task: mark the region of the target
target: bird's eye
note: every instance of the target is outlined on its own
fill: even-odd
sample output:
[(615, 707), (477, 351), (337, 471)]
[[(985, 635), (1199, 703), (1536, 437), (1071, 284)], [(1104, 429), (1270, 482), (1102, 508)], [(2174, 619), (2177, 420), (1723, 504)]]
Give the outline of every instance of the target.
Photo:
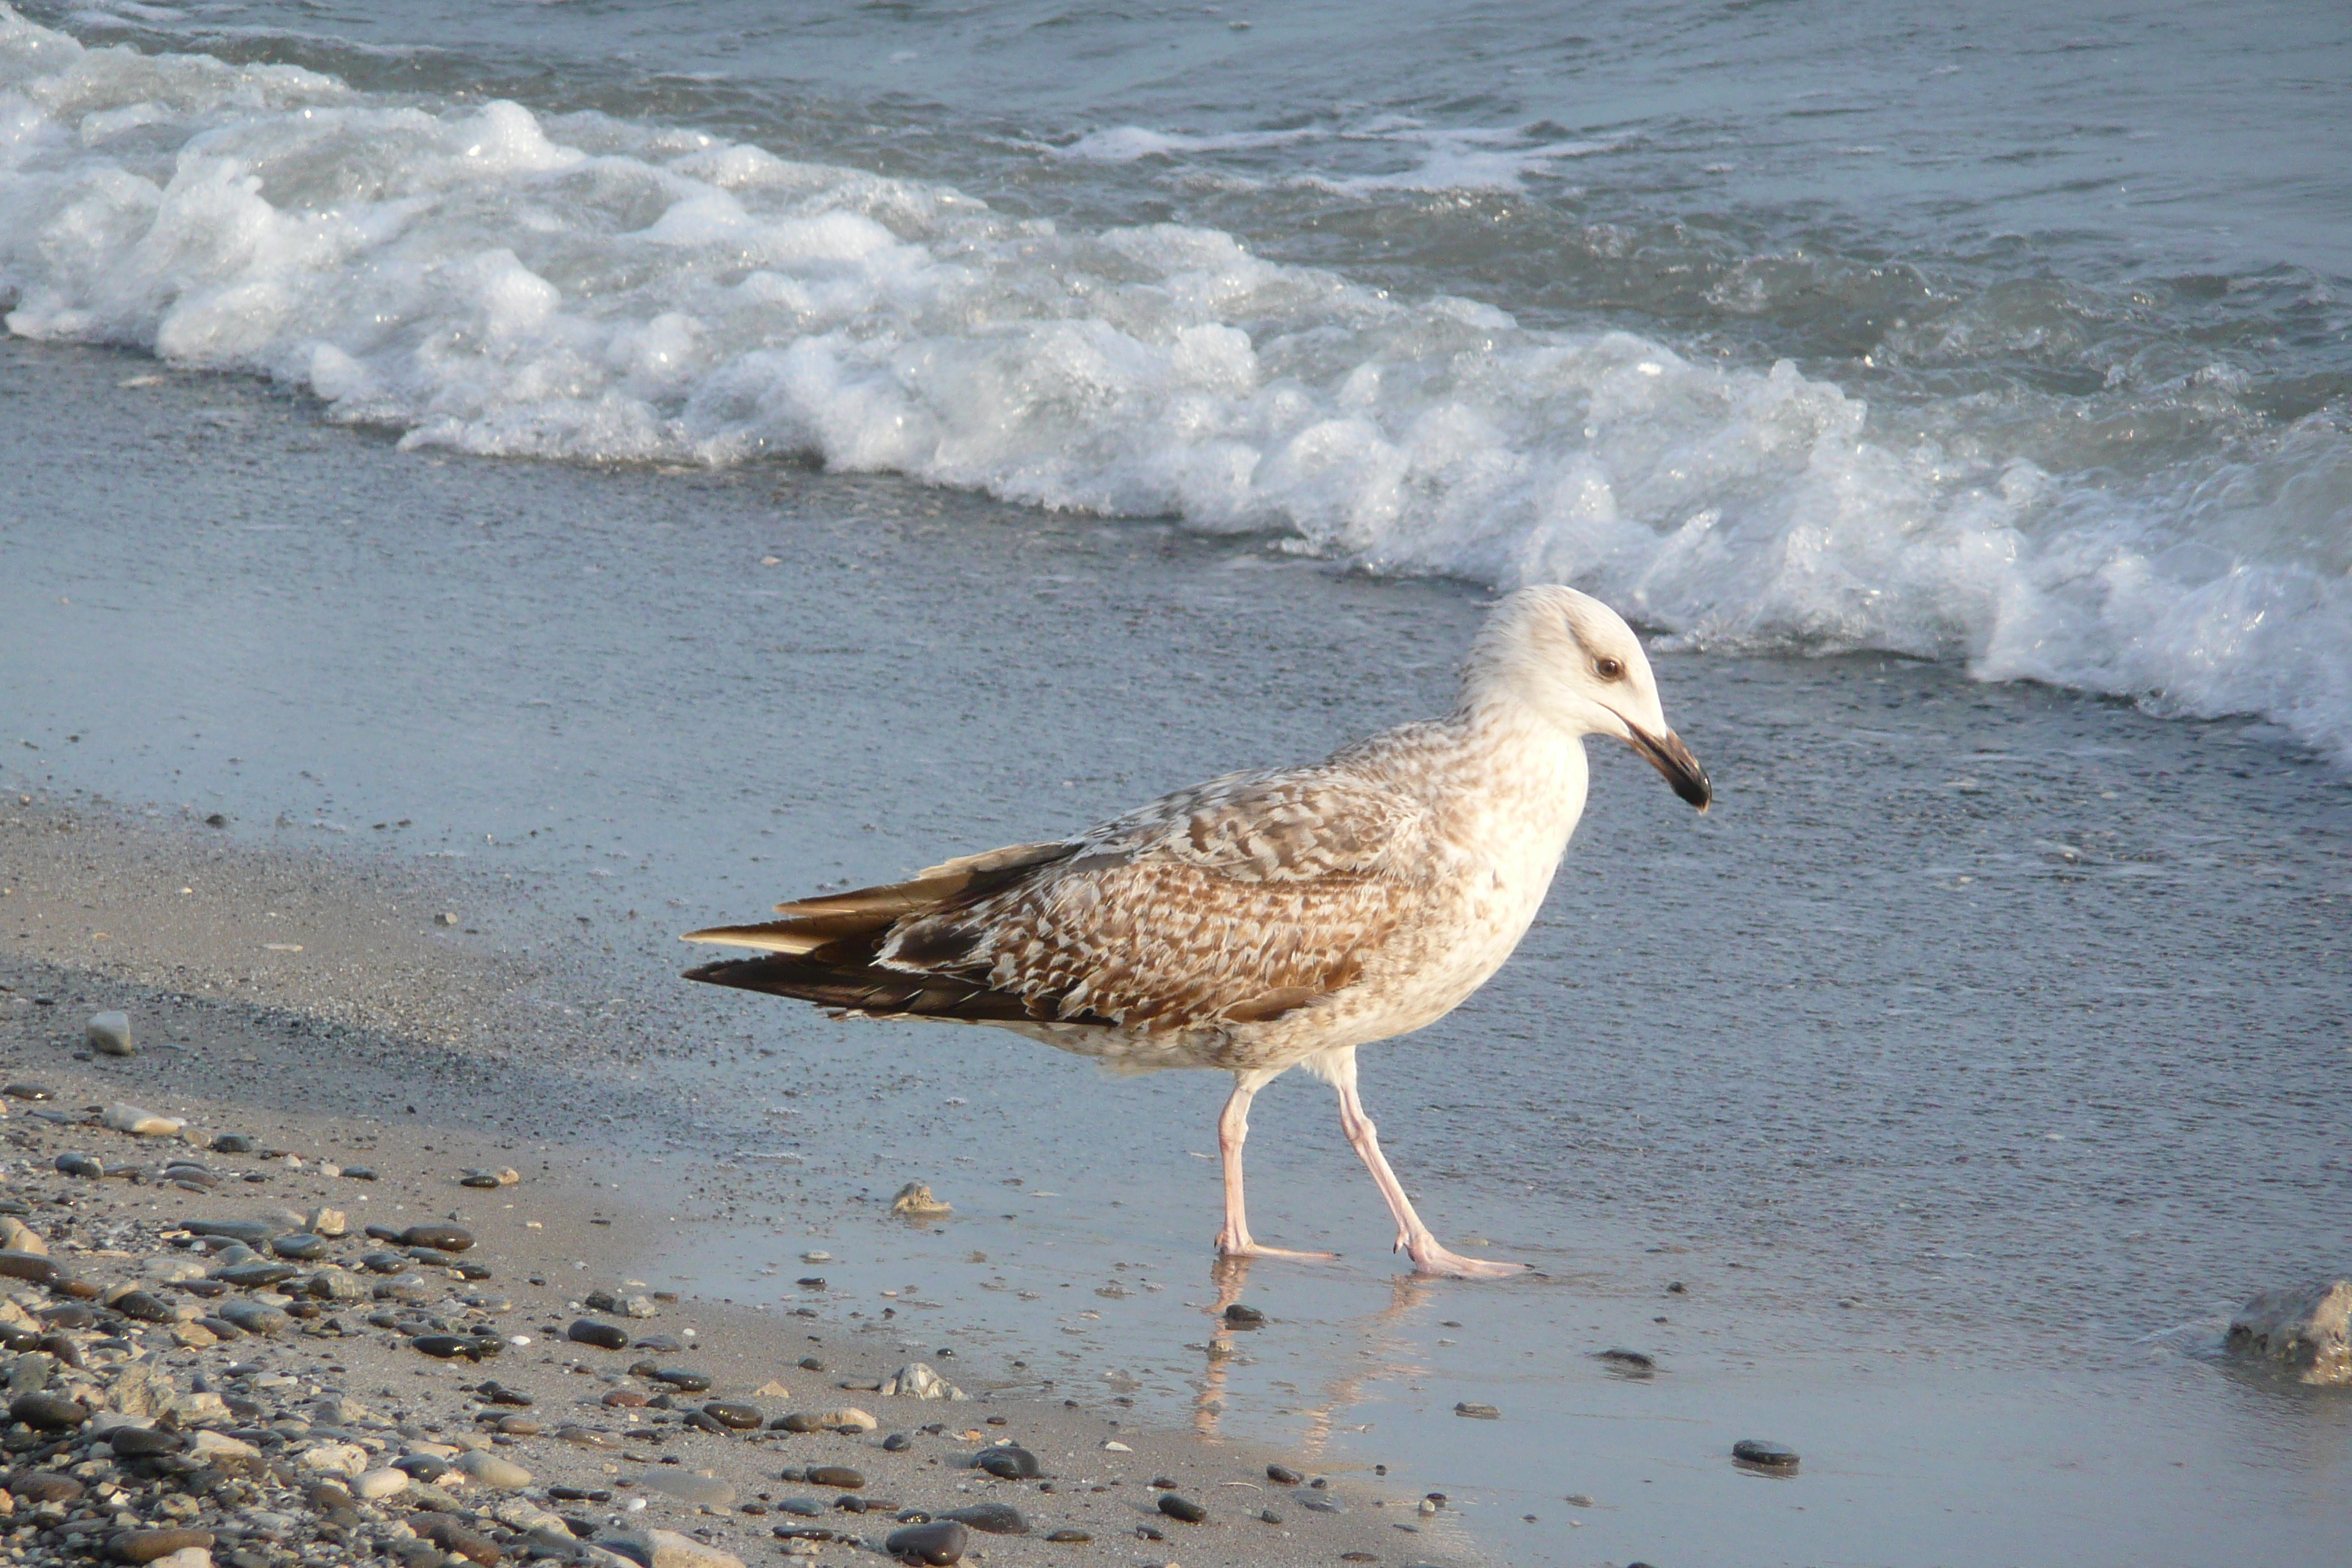
[(1616, 658), (1604, 657), (1596, 661), (1596, 670), (1602, 679), (1614, 680), (1622, 678), (1624, 672), (1624, 665)]

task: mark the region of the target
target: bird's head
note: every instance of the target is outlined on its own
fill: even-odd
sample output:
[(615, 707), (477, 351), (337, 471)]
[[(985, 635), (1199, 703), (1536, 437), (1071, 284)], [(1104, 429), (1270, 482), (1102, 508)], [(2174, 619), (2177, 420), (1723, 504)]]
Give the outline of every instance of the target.
[(1572, 736), (1602, 735), (1623, 741), (1655, 767), (1684, 800), (1704, 811), (1711, 802), (1711, 787), (1704, 768), (1665, 722), (1650, 663), (1633, 630), (1608, 605), (1570, 587), (1547, 584), (1527, 587), (1510, 594), (1494, 608), (1475, 641), (1465, 670), (1465, 697), (1474, 702), (1496, 696), (1519, 703)]

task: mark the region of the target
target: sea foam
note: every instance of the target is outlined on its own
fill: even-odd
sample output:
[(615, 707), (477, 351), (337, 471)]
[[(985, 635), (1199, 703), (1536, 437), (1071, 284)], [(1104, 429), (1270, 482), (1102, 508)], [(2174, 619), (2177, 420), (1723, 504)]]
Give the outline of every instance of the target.
[[(1076, 233), (1002, 215), (947, 186), (794, 161), (694, 131), (583, 114), (544, 119), (517, 103), (396, 102), (301, 68), (84, 46), (0, 6), (0, 304), (21, 336), (138, 345), (181, 364), (261, 374), (310, 389), (338, 420), (398, 428), (404, 446), (556, 458), (728, 464), (781, 455), (1112, 515), (1173, 515), (1203, 531), (1263, 531), (1380, 572), (1577, 582), (1694, 647), (1894, 651), (2149, 700), (2179, 711), (2267, 713), (2339, 754), (2352, 754), (2352, 442), (2330, 413), (2270, 425), (2236, 407), (2224, 373), (2159, 390), (2232, 437), (2120, 478), (2063, 399), (2018, 391), (1885, 412), (1790, 364), (1731, 365), (1627, 331), (1530, 330), (1496, 308), (1450, 297), (1404, 298), (1327, 272), (1265, 260), (1225, 232), (1170, 225)], [(1154, 149), (1124, 135), (1083, 154), (1139, 157)]]

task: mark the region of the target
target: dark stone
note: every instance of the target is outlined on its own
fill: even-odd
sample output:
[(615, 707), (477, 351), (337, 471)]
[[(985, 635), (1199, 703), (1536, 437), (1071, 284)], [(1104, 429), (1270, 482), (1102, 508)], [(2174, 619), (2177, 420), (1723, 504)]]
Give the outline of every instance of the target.
[(6, 1085), (0, 1092), (11, 1098), (33, 1101), (47, 1100), (54, 1098), (54, 1092), (49, 1087), (29, 1082), (13, 1082)]
[(194, 1529), (159, 1529), (126, 1531), (114, 1537), (109, 1544), (110, 1553), (117, 1562), (134, 1564), (148, 1563), (184, 1549), (194, 1548), (209, 1551), (216, 1539), (211, 1531)]
[(904, 1433), (893, 1433), (884, 1438), (882, 1447), (886, 1452), (903, 1452), (911, 1447), (911, 1437)]
[(314, 1259), (324, 1255), (328, 1249), (327, 1238), (310, 1233), (296, 1233), (275, 1237), (269, 1244), (272, 1251), (281, 1258), (303, 1260)]
[(450, 1359), (462, 1356), (478, 1360), (479, 1355), (478, 1342), (471, 1336), (445, 1333), (434, 1333), (417, 1336), (411, 1342), (421, 1352), (438, 1359)]
[(343, 1166), (341, 1173), (345, 1179), (365, 1182), (374, 1182), (379, 1179), (377, 1172), (372, 1167), (362, 1164)]
[(369, 1271), (387, 1275), (397, 1275), (407, 1271), (410, 1260), (404, 1254), (384, 1251), (376, 1251), (364, 1254), (361, 1260), (362, 1267)]
[(953, 1521), (987, 1533), (1007, 1535), (1025, 1535), (1031, 1531), (1028, 1522), (1017, 1509), (1004, 1503), (986, 1502), (950, 1510), (941, 1510), (936, 1517)]
[(625, 1349), (628, 1343), (628, 1332), (615, 1325), (583, 1319), (573, 1322), (566, 1331), (566, 1338), (572, 1342), (614, 1351)]
[(1612, 1348), (1595, 1353), (1595, 1358), (1609, 1363), (1612, 1369), (1633, 1372), (1654, 1371), (1656, 1364), (1654, 1358), (1643, 1352), (1623, 1348)]
[(519, 1407), (532, 1407), (535, 1402), (532, 1396), (525, 1393), (507, 1387), (494, 1380), (482, 1383), (476, 1391), (480, 1397), (493, 1405)]
[(500, 1548), (486, 1538), (473, 1532), (453, 1520), (446, 1517), (436, 1521), (425, 1533), (425, 1538), (446, 1552), (456, 1553), (484, 1568), (495, 1568), (504, 1556)]
[(31, 1393), (20, 1395), (11, 1401), (9, 1410), (13, 1419), (39, 1429), (55, 1430), (78, 1426), (87, 1420), (91, 1412), (73, 1398), (44, 1393)]
[(1206, 1519), (1206, 1510), (1199, 1504), (1171, 1491), (1162, 1493), (1158, 1500), (1159, 1510), (1164, 1515), (1189, 1523), (1201, 1523)]
[(9, 1482), (9, 1489), (17, 1498), (37, 1503), (70, 1503), (83, 1497), (87, 1489), (81, 1480), (63, 1474), (52, 1472), (30, 1472), (20, 1474)]
[(684, 1425), (694, 1429), (719, 1435), (730, 1435), (733, 1429), (701, 1409), (696, 1409), (688, 1412), (683, 1418)]
[(761, 1426), (764, 1417), (756, 1407), (742, 1402), (718, 1401), (703, 1405), (701, 1412), (724, 1426), (736, 1430), (752, 1430)]
[(428, 1455), (409, 1455), (394, 1460), (391, 1467), (400, 1470), (415, 1479), (430, 1482), (452, 1468), (449, 1463), (436, 1457)]
[(460, 1266), (460, 1258), (454, 1252), (421, 1246), (413, 1246), (406, 1248), (406, 1256), (415, 1261), (429, 1268), (455, 1268)]
[(614, 1493), (608, 1489), (583, 1489), (567, 1486), (551, 1486), (548, 1496), (556, 1500), (566, 1501), (588, 1501), (597, 1503), (610, 1502)]
[(634, 1343), (634, 1348), (651, 1351), (658, 1354), (675, 1354), (683, 1351), (686, 1346), (678, 1340), (667, 1334), (654, 1334), (637, 1339)]
[(51, 1284), (61, 1277), (62, 1271), (58, 1264), (51, 1258), (39, 1254), (11, 1249), (0, 1249), (0, 1276), (22, 1279), (37, 1284)]
[(1227, 1327), (1242, 1329), (1254, 1329), (1264, 1324), (1266, 1319), (1261, 1310), (1236, 1302), (1225, 1308), (1223, 1316)]
[(908, 1527), (893, 1531), (886, 1540), (885, 1550), (889, 1555), (941, 1568), (960, 1563), (969, 1539), (965, 1525), (948, 1519)]
[(866, 1478), (858, 1470), (846, 1467), (827, 1465), (811, 1467), (804, 1472), (803, 1479), (808, 1484), (850, 1491), (862, 1490), (866, 1484)]
[(266, 1336), (282, 1331), (292, 1321), (288, 1312), (254, 1300), (240, 1299), (226, 1302), (219, 1310), (218, 1316), (247, 1333)]
[(409, 1226), (399, 1234), (398, 1240), (402, 1246), (428, 1247), (450, 1253), (462, 1252), (473, 1247), (475, 1239), (471, 1233), (463, 1227), (453, 1224), (436, 1222)]
[(1305, 1478), (1301, 1473), (1277, 1463), (1266, 1466), (1266, 1474), (1269, 1479), (1282, 1485), (1294, 1486), (1301, 1483)]
[(231, 1219), (227, 1220), (182, 1220), (179, 1227), (197, 1237), (227, 1238), (257, 1247), (267, 1242), (272, 1234), (272, 1227), (262, 1221)]
[(131, 1458), (178, 1453), (185, 1447), (189, 1440), (182, 1434), (161, 1429), (128, 1426), (116, 1428), (105, 1437), (118, 1458)]
[(712, 1378), (707, 1373), (690, 1369), (677, 1368), (661, 1368), (651, 1373), (652, 1379), (686, 1393), (696, 1393), (707, 1390), (711, 1386)]
[(146, 1290), (133, 1290), (117, 1299), (112, 1305), (112, 1310), (125, 1317), (146, 1322), (167, 1322), (173, 1320), (173, 1309)]
[(99, 1322), (99, 1312), (94, 1309), (80, 1302), (68, 1302), (42, 1309), (38, 1314), (46, 1327), (70, 1331), (91, 1328)]
[(89, 1179), (102, 1178), (106, 1173), (106, 1168), (101, 1161), (89, 1154), (74, 1152), (67, 1152), (57, 1156), (54, 1164), (58, 1173), (72, 1176)]
[(1088, 1543), (1093, 1539), (1089, 1532), (1081, 1529), (1065, 1528), (1051, 1532), (1043, 1539), (1053, 1543)]
[(975, 1459), (974, 1467), (993, 1477), (1007, 1479), (1034, 1479), (1042, 1474), (1038, 1461), (1031, 1451), (1014, 1444), (982, 1450)]
[(232, 1286), (241, 1289), (258, 1289), (280, 1284), (296, 1277), (300, 1271), (289, 1263), (257, 1260), (235, 1264), (216, 1271), (215, 1277)]
[(820, 1426), (814, 1416), (804, 1413), (794, 1412), (780, 1416), (771, 1423), (771, 1429), (797, 1434), (804, 1434), (820, 1430)]
[(363, 1228), (363, 1236), (369, 1239), (396, 1244), (401, 1242), (403, 1234), (402, 1229), (377, 1223), (369, 1223)]
[(254, 1138), (244, 1134), (228, 1133), (215, 1135), (210, 1145), (215, 1152), (235, 1153), (251, 1153), (256, 1146)]
[(1737, 1441), (1732, 1447), (1732, 1457), (1739, 1463), (1762, 1468), (1782, 1471), (1793, 1471), (1800, 1464), (1800, 1456), (1795, 1450), (1769, 1440), (1749, 1438)]

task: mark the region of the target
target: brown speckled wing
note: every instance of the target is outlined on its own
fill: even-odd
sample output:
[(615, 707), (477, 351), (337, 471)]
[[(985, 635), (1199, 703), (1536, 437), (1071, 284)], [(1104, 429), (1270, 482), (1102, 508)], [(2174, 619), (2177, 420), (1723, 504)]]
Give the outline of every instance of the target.
[(1236, 775), (1166, 799), (1085, 837), (1073, 854), (965, 906), (900, 920), (875, 955), (877, 968), (979, 984), (997, 1006), (1016, 997), (1031, 1019), (1085, 1022), (1155, 1034), (1273, 1019), (1346, 989), (1413, 908), (1426, 877), (1426, 813), (1415, 803), (1373, 783), (1330, 769), (1267, 775)]

